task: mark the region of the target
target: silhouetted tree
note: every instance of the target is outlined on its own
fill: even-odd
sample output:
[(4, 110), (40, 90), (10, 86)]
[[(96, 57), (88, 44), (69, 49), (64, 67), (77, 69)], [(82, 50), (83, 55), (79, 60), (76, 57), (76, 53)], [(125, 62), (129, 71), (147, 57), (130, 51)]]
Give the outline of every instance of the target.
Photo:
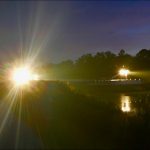
[(116, 55), (110, 51), (102, 52), (98, 52), (94, 55), (90, 54), (85, 54), (80, 57), (74, 62), (71, 60), (67, 60), (57, 64), (52, 64), (45, 65), (44, 70), (47, 70), (52, 78), (56, 78), (61, 79), (61, 78), (66, 79), (70, 79), (74, 78), (79, 79), (103, 79), (101, 78), (109, 79), (117, 73), (119, 68), (123, 66), (123, 65), (128, 68), (132, 70), (150, 70), (150, 50), (144, 49), (140, 50), (136, 55), (137, 56), (132, 56), (126, 53), (125, 50), (121, 49), (119, 53)]
[(124, 49), (121, 49), (119, 53), (118, 52), (118, 56), (124, 56), (126, 53)]
[(119, 68), (123, 66), (125, 66), (129, 68), (131, 68), (129, 67), (133, 68), (131, 67), (133, 62), (131, 61), (133, 61), (133, 57), (125, 52), (125, 50), (121, 49), (123, 50), (119, 50), (121, 51), (119, 52), (117, 57), (116, 60), (116, 67), (118, 71), (118, 67)]
[(150, 50), (144, 49), (143, 49), (141, 50), (137, 53), (135, 59), (136, 57), (136, 65), (138, 69), (143, 69), (141, 70), (147, 69), (145, 70), (150, 69)]

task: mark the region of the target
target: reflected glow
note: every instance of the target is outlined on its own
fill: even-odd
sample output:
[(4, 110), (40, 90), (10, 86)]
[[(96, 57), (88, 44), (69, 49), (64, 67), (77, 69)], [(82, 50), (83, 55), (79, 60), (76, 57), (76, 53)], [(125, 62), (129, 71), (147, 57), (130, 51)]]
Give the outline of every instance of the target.
[(129, 74), (129, 70), (125, 69), (120, 69), (119, 71), (119, 75), (123, 76), (127, 76)]
[(131, 104), (130, 106), (131, 101), (129, 96), (121, 96), (121, 110), (124, 112), (130, 112), (131, 110)]

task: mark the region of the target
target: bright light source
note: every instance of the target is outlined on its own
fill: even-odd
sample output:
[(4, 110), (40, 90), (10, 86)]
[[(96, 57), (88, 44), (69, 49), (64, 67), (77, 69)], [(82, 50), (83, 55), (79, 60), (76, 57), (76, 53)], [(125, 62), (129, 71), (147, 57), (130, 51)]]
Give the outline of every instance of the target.
[(119, 71), (119, 75), (124, 76), (128, 77), (126, 76), (129, 74), (129, 70), (122, 68), (124, 69), (120, 69)]
[(32, 78), (32, 77), (31, 73), (29, 69), (25, 67), (22, 67), (14, 69), (12, 76), (12, 79), (14, 83), (18, 86), (23, 85), (29, 83), (29, 82)]

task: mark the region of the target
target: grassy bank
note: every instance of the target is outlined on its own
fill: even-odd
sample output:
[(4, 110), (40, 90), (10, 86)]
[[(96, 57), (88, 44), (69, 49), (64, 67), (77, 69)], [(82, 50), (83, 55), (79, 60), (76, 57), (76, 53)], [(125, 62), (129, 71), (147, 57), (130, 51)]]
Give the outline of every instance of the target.
[(42, 147), (46, 148), (100, 148), (111, 149), (122, 148), (133, 148), (148, 145), (148, 140), (150, 137), (149, 130), (150, 132), (149, 120), (150, 112), (149, 106), (146, 101), (138, 102), (138, 105), (142, 110), (144, 107), (145, 111), (142, 111), (136, 115), (128, 115), (127, 113), (123, 114), (120, 109), (116, 104), (112, 102), (108, 103), (104, 101), (98, 101), (91, 97), (79, 93), (72, 87), (64, 83), (60, 82), (46, 82), (43, 81), (39, 82), (32, 83), (32, 86), (27, 90), (23, 92), (22, 100), (18, 97), (13, 107), (13, 112), (18, 120), (19, 116), (19, 112), (20, 106), (22, 106), (20, 120), (25, 123), (28, 127), (32, 129), (35, 134), (40, 138), (43, 144)]

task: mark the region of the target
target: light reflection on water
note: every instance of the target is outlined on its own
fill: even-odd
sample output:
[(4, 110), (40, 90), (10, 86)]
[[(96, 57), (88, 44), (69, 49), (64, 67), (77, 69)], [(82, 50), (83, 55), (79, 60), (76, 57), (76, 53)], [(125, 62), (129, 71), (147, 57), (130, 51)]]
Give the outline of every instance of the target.
[(126, 96), (122, 95), (121, 98), (121, 110), (124, 112), (130, 112), (132, 110), (131, 107), (131, 100), (130, 96)]

